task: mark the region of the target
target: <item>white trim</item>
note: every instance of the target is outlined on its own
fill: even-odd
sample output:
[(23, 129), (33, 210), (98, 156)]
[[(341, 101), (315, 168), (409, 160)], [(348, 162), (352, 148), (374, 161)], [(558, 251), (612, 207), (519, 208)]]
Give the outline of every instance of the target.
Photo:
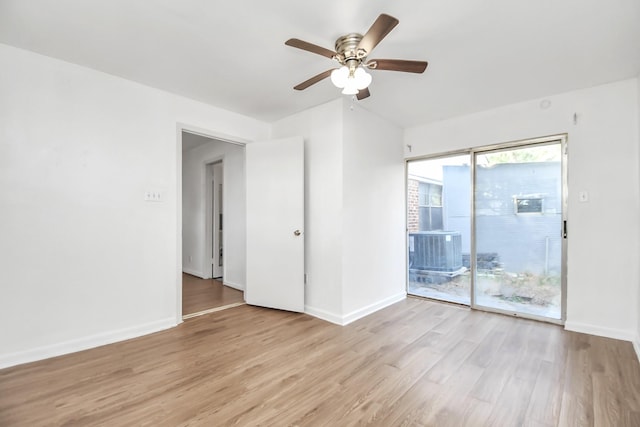
[(244, 285), (232, 282), (226, 281), (225, 282), (223, 278), (222, 284), (223, 282), (223, 285), (244, 292)]
[(183, 161), (182, 154), (182, 127), (179, 123), (176, 127), (176, 188), (176, 221), (175, 225), (176, 229), (176, 268), (174, 271), (176, 284), (175, 285), (175, 311), (176, 317), (175, 322), (178, 323), (182, 322), (182, 293), (183, 281), (182, 272), (184, 271), (182, 257), (183, 236), (182, 217), (183, 202), (182, 185), (182, 165)]
[(187, 274), (198, 277), (199, 278), (206, 279), (202, 273), (202, 272), (192, 269), (183, 267), (182, 271)]
[(177, 326), (174, 316), (162, 320), (151, 322), (128, 328), (96, 334), (94, 335), (24, 351), (0, 355), (0, 369), (72, 353), (114, 343), (130, 339), (157, 332)]
[(342, 326), (343, 325), (343, 321), (341, 316), (337, 314), (329, 312), (325, 310), (305, 305), (305, 314), (321, 319), (334, 324)]
[(403, 300), (407, 297), (406, 291), (391, 296), (375, 303), (354, 311), (350, 313), (343, 316), (343, 321), (342, 325), (346, 325), (384, 308), (388, 306)]
[(626, 330), (603, 327), (600, 326), (570, 321), (566, 321), (565, 326), (565, 330), (610, 338), (634, 342), (637, 337), (635, 331)]
[(638, 336), (636, 336), (632, 343), (637, 357), (640, 363), (640, 337)]
[(371, 314), (397, 302), (404, 300), (407, 296), (406, 292), (402, 292), (397, 294), (362, 308), (361, 308), (343, 316), (320, 309), (305, 305), (305, 313), (314, 317), (342, 326), (344, 326)]
[[(204, 222), (204, 229), (202, 235), (204, 239), (203, 249), (204, 253), (203, 258), (202, 271), (207, 271), (212, 272), (212, 262), (214, 257), (212, 252), (213, 240), (212, 231), (213, 227), (211, 221), (213, 214), (213, 204), (215, 190), (211, 185), (214, 173), (212, 168), (210, 176), (207, 170), (208, 166), (212, 166), (218, 163), (224, 165), (225, 154), (223, 154), (202, 160), (200, 169), (201, 175), (201, 190), (204, 195), (204, 202), (202, 206)], [(209, 138), (211, 143), (229, 143), (223, 140), (217, 140)], [(223, 175), (223, 201), (226, 194), (226, 185)], [(207, 273), (207, 275), (202, 277), (209, 280), (215, 276), (211, 273)], [(223, 203), (223, 209), (222, 213), (225, 218), (226, 216), (225, 212), (227, 204)], [(225, 263), (223, 258), (223, 263), (221, 276), (224, 276)], [(226, 248), (224, 232), (222, 246)]]
[[(220, 141), (243, 146), (252, 141), (232, 135), (227, 134), (195, 126), (181, 122), (177, 122), (178, 133), (186, 132), (211, 139), (219, 140)], [(182, 148), (180, 143), (180, 149)]]
[(221, 311), (243, 305), (247, 305), (246, 304), (245, 302), (239, 302), (237, 303), (228, 304), (223, 306), (222, 306), (204, 310), (197, 312), (189, 314), (183, 316), (183, 320), (185, 320), (196, 317), (216, 312)]

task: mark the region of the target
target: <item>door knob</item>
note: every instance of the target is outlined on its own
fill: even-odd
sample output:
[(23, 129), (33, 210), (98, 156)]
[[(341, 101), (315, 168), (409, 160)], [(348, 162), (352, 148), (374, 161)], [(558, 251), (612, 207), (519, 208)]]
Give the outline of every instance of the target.
[(292, 233), (296, 236), (300, 236), (301, 235), (301, 231), (300, 230), (296, 230)]

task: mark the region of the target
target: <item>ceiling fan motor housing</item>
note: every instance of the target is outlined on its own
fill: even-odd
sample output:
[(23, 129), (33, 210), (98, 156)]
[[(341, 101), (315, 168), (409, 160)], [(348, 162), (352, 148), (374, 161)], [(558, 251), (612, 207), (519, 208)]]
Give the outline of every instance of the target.
[(358, 49), (358, 45), (364, 36), (358, 33), (351, 33), (338, 38), (335, 43), (336, 58), (341, 65), (345, 65), (350, 68), (354, 68), (364, 61), (368, 53), (362, 49)]

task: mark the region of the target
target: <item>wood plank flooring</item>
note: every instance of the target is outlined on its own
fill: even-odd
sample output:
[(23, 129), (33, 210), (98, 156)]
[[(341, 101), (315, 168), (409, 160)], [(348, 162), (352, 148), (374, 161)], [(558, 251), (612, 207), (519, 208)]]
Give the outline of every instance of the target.
[(212, 279), (203, 279), (187, 274), (183, 273), (182, 292), (182, 305), (183, 315), (187, 315), (200, 312), (209, 309), (237, 303), (244, 302), (243, 292), (224, 285), (220, 281)]
[(235, 425), (298, 426), (640, 426), (640, 365), (630, 343), (564, 331), (561, 327), (416, 299), (407, 299), (342, 328), (305, 315), (253, 307), (245, 305), (192, 319), (175, 328), (141, 338), (0, 371), (0, 426), (78, 425), (219, 426)]

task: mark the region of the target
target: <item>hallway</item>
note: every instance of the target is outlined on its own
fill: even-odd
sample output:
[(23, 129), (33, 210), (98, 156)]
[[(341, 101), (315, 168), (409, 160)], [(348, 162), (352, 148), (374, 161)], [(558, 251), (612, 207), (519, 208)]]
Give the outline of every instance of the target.
[(232, 304), (244, 303), (244, 299), (243, 292), (224, 285), (220, 281), (212, 279), (203, 279), (184, 273), (183, 272), (182, 291), (182, 310), (183, 316), (189, 315), (203, 311)]

